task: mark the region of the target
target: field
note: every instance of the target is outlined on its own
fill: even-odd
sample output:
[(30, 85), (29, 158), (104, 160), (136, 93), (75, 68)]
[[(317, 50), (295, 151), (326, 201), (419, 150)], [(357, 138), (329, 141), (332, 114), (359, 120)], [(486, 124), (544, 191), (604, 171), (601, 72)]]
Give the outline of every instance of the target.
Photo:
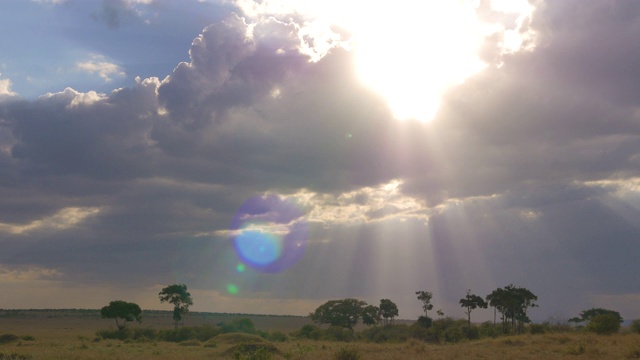
[[(342, 359), (349, 359), (348, 354), (359, 354), (361, 359), (570, 359), (640, 359), (640, 335), (627, 333), (605, 336), (586, 333), (564, 333), (510, 336), (451, 344), (429, 344), (416, 340), (409, 340), (403, 343), (383, 344), (360, 342), (336, 342), (290, 339), (283, 342), (268, 342), (254, 335), (240, 334), (223, 334), (206, 342), (190, 341), (179, 343), (156, 341), (127, 341), (98, 339), (95, 331), (116, 328), (112, 320), (100, 319), (98, 311), (50, 310), (33, 311), (0, 311), (0, 340), (3, 334), (14, 334), (21, 338), (0, 345), (0, 359), (8, 359), (12, 353), (16, 359), (196, 359), (334, 359), (339, 352), (344, 352)], [(308, 318), (279, 316), (241, 316), (251, 318), (257, 329), (270, 331), (275, 330), (287, 333), (297, 330), (309, 322)], [(172, 329), (171, 312), (145, 312), (144, 323), (128, 325), (134, 328)], [(241, 317), (240, 315), (228, 315), (191, 313), (186, 320), (186, 326), (211, 325)], [(268, 347), (275, 351), (270, 357), (240, 356), (237, 349), (245, 343)]]

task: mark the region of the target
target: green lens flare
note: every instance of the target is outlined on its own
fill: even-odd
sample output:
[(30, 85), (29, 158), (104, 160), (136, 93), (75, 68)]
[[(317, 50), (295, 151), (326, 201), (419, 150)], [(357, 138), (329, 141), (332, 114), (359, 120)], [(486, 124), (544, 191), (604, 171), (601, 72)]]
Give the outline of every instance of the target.
[(234, 295), (238, 294), (239, 290), (239, 288), (234, 284), (228, 284), (227, 286), (227, 290), (230, 294)]

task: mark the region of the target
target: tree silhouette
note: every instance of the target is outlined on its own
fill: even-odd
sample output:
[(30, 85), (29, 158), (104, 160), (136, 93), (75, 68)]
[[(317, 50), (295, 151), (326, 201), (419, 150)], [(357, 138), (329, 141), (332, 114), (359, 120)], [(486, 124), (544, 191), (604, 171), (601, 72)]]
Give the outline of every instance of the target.
[(428, 310), (432, 310), (433, 308), (433, 304), (431, 304), (432, 297), (433, 297), (431, 292), (421, 291), (416, 291), (417, 299), (421, 301), (423, 303), (422, 307), (424, 312), (425, 312), (425, 317), (428, 317)]
[(361, 313), (363, 324), (370, 326), (379, 324), (381, 315), (380, 309), (376, 306), (372, 305), (366, 305), (362, 310), (362, 315)]
[[(101, 312), (101, 317), (104, 318), (115, 319), (116, 325), (119, 330), (124, 330), (126, 322), (135, 320), (140, 323), (142, 320), (142, 311), (138, 304), (126, 302), (121, 300), (117, 300), (115, 301), (111, 301), (108, 306), (102, 307)], [(122, 324), (120, 324), (119, 319), (123, 320)]]
[(178, 324), (182, 319), (183, 317), (188, 311), (189, 306), (193, 305), (193, 301), (191, 295), (187, 290), (187, 286), (184, 284), (173, 284), (162, 289), (159, 294), (160, 301), (161, 303), (168, 302), (174, 305), (173, 316), (175, 323), (175, 328), (178, 329)]
[(487, 308), (488, 306), (487, 302), (481, 297), (475, 294), (471, 294), (471, 290), (469, 289), (466, 294), (465, 298), (460, 299), (459, 304), (460, 302), (461, 307), (466, 308), (465, 313), (468, 317), (468, 325), (471, 329), (471, 320), (470, 315), (472, 311), (477, 308)]
[(399, 313), (397, 305), (388, 299), (380, 299), (380, 311), (381, 315), (385, 320), (385, 326), (393, 322), (393, 320)]
[(521, 324), (530, 322), (527, 312), (528, 308), (539, 306), (535, 302), (538, 298), (530, 290), (510, 284), (503, 289), (499, 287), (486, 297), (487, 302), (498, 311), (502, 314), (503, 331), (507, 331), (509, 322), (511, 322), (511, 330), (516, 329), (516, 323)]
[(338, 326), (347, 328), (353, 331), (353, 327), (362, 315), (363, 309), (368, 304), (364, 301), (351, 298), (339, 300), (331, 300), (321, 305), (313, 312), (309, 314), (312, 321), (322, 324), (329, 324), (333, 326)]

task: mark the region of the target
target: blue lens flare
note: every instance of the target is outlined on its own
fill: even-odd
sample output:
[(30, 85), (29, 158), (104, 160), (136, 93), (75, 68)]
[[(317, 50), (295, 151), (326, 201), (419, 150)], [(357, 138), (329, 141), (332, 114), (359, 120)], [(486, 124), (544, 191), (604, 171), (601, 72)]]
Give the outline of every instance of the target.
[(274, 273), (282, 271), (297, 263), (303, 256), (306, 248), (308, 233), (308, 224), (303, 211), (295, 204), (277, 195), (266, 195), (251, 198), (243, 203), (232, 220), (230, 228), (235, 234), (233, 238), (233, 244), (236, 252), (241, 261), (248, 266), (261, 272)]
[(237, 253), (244, 262), (261, 266), (265, 266), (271, 264), (279, 258), (282, 252), (282, 240), (273, 234), (265, 233), (258, 231), (242, 231), (235, 239), (234, 243)]

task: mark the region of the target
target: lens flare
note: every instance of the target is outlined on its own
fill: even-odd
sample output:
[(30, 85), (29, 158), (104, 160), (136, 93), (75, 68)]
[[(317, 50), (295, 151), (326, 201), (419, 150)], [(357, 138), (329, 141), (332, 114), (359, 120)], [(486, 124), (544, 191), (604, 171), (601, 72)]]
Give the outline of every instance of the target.
[(239, 288), (234, 284), (228, 284), (227, 286), (227, 290), (229, 294), (236, 295), (238, 294), (239, 290)]
[(236, 271), (239, 273), (244, 273), (246, 270), (246, 265), (244, 263), (240, 263), (236, 265)]
[[(230, 229), (234, 235), (233, 242), (236, 252), (242, 263), (262, 272), (275, 273), (286, 269), (298, 262), (305, 252), (308, 233), (308, 225), (302, 210), (295, 204), (275, 194), (270, 194), (251, 198), (243, 203), (232, 220)], [(238, 272), (242, 272), (237, 268)]]

